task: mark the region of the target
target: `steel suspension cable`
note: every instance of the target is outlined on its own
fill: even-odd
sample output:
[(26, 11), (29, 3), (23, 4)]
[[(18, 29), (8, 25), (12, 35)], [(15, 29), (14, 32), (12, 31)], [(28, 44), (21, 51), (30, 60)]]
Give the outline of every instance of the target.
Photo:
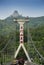
[[(33, 44), (35, 43), (32, 39), (32, 37), (30, 31), (27, 32), (30, 34), (31, 42), (32, 43), (35, 50), (41, 58), (42, 59), (44, 60), (44, 58), (37, 49), (35, 45)], [(27, 27), (29, 28), (29, 26)], [(30, 30), (31, 29), (29, 29), (29, 30)]]
[(0, 53), (3, 52), (10, 43), (8, 42), (10, 42), (12, 37), (10, 37), (9, 41), (8, 41), (4, 47), (3, 49), (2, 47), (2, 51), (1, 49)]
[(8, 45), (11, 40), (11, 37), (4, 47), (0, 52), (3, 52), (4, 50)]

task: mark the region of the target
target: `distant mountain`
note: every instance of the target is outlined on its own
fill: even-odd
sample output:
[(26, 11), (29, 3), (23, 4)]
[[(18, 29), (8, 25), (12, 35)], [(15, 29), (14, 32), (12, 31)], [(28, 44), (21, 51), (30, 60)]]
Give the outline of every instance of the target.
[(14, 17), (18, 17), (19, 15), (18, 11), (13, 11), (15, 12), (11, 15)]
[[(11, 15), (5, 19), (4, 20), (0, 20), (0, 28), (7, 28), (5, 27), (9, 28), (8, 27), (12, 29), (12, 28), (15, 29), (15, 26), (17, 22), (14, 21), (15, 18), (25, 18), (25, 17), (19, 14), (18, 11), (14, 11), (12, 15)], [(40, 27), (38, 26), (44, 25), (44, 16), (40, 16), (42, 17), (29, 17), (30, 21), (29, 19), (29, 23), (28, 21), (30, 27), (33, 28)]]

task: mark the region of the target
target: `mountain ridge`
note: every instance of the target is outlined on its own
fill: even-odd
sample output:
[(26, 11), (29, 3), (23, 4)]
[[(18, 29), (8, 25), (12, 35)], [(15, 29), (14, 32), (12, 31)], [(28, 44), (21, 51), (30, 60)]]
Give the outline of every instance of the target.
[[(12, 14), (11, 16), (10, 14), (10, 16), (3, 20), (0, 19), (0, 26), (2, 21), (2, 26), (4, 24), (8, 24), (10, 26), (11, 23), (11, 26), (13, 22), (13, 26), (15, 22), (13, 20), (16, 18), (25, 18), (25, 17), (19, 14), (18, 11), (15, 10)], [(28, 21), (30, 27), (33, 28), (34, 26), (34, 28), (38, 27), (42, 25), (44, 25), (44, 16), (39, 16), (41, 17), (29, 17), (30, 21), (29, 19), (29, 23)]]

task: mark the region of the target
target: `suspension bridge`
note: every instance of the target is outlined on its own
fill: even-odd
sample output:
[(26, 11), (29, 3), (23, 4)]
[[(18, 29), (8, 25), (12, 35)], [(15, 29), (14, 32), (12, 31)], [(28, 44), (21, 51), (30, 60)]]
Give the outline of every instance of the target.
[[(44, 58), (37, 49), (36, 47), (35, 44), (34, 44), (35, 42), (32, 40), (32, 36), (31, 36), (29, 25), (28, 23), (29, 22), (29, 18), (28, 17), (23, 19), (23, 18), (16, 18), (13, 20), (18, 23), (16, 23), (15, 31), (13, 32), (12, 35), (14, 34), (15, 36), (13, 36), (8, 39), (8, 41), (6, 42), (6, 45), (1, 50), (0, 52), (1, 61), (3, 61), (3, 63), (4, 65), (11, 65), (11, 63), (13, 60), (14, 58), (17, 59), (17, 56), (19, 54), (20, 50), (22, 48), (27, 58), (27, 60), (26, 59), (24, 65), (40, 65), (34, 62), (34, 58), (35, 56), (37, 56), (37, 58), (40, 59), (38, 61), (40, 61), (41, 62), (43, 60), (44, 61)], [(26, 38), (24, 36), (25, 34), (24, 34), (24, 24), (26, 28), (26, 31), (27, 31), (27, 42), (26, 43), (24, 43), (24, 39)], [(31, 57), (31, 54), (30, 55), (31, 47), (35, 51), (35, 56), (34, 57), (33, 56)], [(16, 41), (17, 40), (16, 37), (17, 35), (16, 35), (16, 32), (17, 30), (19, 31), (19, 36), (18, 37), (19, 37), (19, 41)], [(17, 29), (17, 26), (19, 26), (19, 28)], [(8, 49), (8, 47), (11, 47)], [(25, 24), (26, 22), (27, 24)], [(4, 41), (3, 43), (5, 43)], [(14, 33), (15, 32), (15, 34)], [(28, 48), (28, 47), (30, 47)], [(33, 53), (32, 53), (34, 55)], [(29, 49), (30, 48), (30, 49)], [(23, 53), (22, 53), (23, 54)]]

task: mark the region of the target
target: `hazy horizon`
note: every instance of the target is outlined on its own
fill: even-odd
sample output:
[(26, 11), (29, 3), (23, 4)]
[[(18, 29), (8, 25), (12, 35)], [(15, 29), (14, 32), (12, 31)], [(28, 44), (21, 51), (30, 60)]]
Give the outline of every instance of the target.
[(0, 0), (0, 19), (4, 19), (9, 16), (16, 10), (20, 13), (19, 14), (23, 15), (23, 16), (36, 17), (44, 16), (44, 0)]

